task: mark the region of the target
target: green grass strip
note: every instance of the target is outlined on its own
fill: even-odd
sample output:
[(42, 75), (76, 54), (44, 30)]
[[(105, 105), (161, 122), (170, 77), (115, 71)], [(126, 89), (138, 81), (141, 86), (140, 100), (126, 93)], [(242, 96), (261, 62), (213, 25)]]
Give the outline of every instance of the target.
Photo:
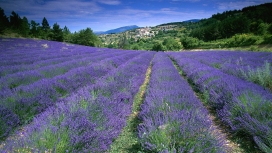
[(130, 116), (128, 117), (127, 124), (117, 139), (112, 143), (111, 148), (109, 151), (109, 153), (130, 153), (137, 152), (142, 149), (141, 148), (140, 144), (138, 142), (137, 131), (137, 127), (140, 123), (141, 122), (138, 118), (138, 114), (140, 110), (140, 106), (142, 103), (144, 99), (144, 94), (150, 79), (151, 69), (152, 69), (152, 65), (150, 62), (150, 65), (147, 70), (146, 75), (144, 82), (141, 86), (138, 93), (135, 95), (133, 104), (132, 108), (132, 112)]

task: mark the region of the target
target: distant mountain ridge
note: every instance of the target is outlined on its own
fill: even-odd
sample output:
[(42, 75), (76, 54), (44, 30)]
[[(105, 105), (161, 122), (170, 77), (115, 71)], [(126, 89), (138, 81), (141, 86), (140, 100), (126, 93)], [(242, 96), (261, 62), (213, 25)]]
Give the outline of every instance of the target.
[(97, 35), (104, 34), (119, 33), (134, 29), (139, 28), (137, 25), (129, 25), (131, 26), (126, 26), (114, 29), (112, 29), (107, 31), (97, 32), (93, 32)]

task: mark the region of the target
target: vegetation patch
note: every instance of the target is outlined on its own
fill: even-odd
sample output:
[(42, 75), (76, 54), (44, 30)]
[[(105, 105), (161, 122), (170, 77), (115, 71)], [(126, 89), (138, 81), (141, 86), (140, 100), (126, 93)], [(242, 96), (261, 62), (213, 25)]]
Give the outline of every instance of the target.
[(113, 153), (126, 152), (137, 152), (142, 149), (138, 141), (137, 132), (137, 127), (140, 123), (141, 122), (138, 118), (138, 114), (140, 110), (140, 106), (142, 103), (144, 99), (144, 95), (149, 81), (150, 80), (150, 76), (152, 69), (152, 60), (147, 70), (146, 75), (144, 82), (141, 86), (138, 92), (134, 98), (133, 106), (132, 107), (132, 114), (128, 117), (127, 121), (127, 125), (125, 126), (123, 130), (119, 136), (113, 143), (109, 152)]

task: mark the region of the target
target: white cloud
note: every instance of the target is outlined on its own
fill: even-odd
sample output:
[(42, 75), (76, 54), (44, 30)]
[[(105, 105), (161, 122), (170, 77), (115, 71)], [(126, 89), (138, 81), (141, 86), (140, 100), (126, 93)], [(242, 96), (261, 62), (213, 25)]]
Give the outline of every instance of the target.
[(218, 9), (221, 10), (234, 10), (234, 9), (238, 10), (243, 8), (244, 7), (252, 5), (254, 5), (257, 3), (250, 1), (236, 1), (232, 2), (219, 2), (218, 5)]
[[(196, 19), (209, 18), (213, 14), (227, 10), (240, 9), (246, 6), (264, 3), (263, 0), (238, 1), (232, 0), (215, 0), (211, 3), (204, 1), (200, 4), (205, 11), (200, 9), (192, 10), (190, 8), (180, 9), (177, 3), (181, 3), (196, 2), (201, 0), (171, 0), (167, 2), (172, 4), (170, 5), (163, 5), (162, 0), (147, 0), (154, 2), (152, 6), (158, 4), (159, 2), (161, 7), (146, 7), (142, 9), (141, 7), (136, 8), (132, 5), (127, 5), (126, 1), (116, 0), (72, 0), (68, 1), (64, 0), (52, 0), (48, 1), (42, 0), (0, 0), (0, 6), (5, 10), (5, 14), (9, 16), (12, 10), (19, 14), (21, 17), (26, 16), (29, 21), (32, 20), (41, 23), (43, 17), (46, 17), (51, 26), (56, 22), (62, 27), (67, 26), (72, 31), (74, 31), (89, 27), (96, 31), (106, 30), (127, 25), (150, 26), (154, 26), (160, 24), (170, 22), (177, 22), (192, 19)], [(118, 5), (123, 8), (117, 10), (105, 9)], [(207, 8), (213, 5), (215, 7), (209, 10)], [(143, 4), (137, 2), (139, 6)], [(120, 5), (123, 1), (124, 5)], [(202, 6), (206, 3), (206, 7)], [(105, 4), (110, 6), (100, 5)]]
[(173, 9), (171, 8), (162, 8), (161, 11), (173, 11)]
[(271, 0), (252, 0), (236, 1), (232, 0), (222, 1), (219, 0), (216, 4), (217, 4), (217, 8), (222, 11), (231, 10), (235, 10), (233, 9), (239, 10), (243, 8), (248, 6), (257, 5), (269, 2), (271, 2)]
[(112, 5), (118, 5), (122, 3), (118, 0), (98, 0), (96, 1), (103, 4)]
[(80, 16), (85, 16), (93, 14), (100, 11), (102, 8), (98, 6), (95, 2), (89, 2), (78, 0), (72, 0), (68, 1), (62, 0), (57, 0), (45, 2), (41, 0), (14, 0), (12, 1), (0, 2), (1, 7), (5, 10), (5, 14), (8, 16), (10, 15), (11, 11), (14, 11), (20, 15), (21, 17), (24, 16), (31, 20), (42, 20), (43, 17), (45, 17), (49, 20), (59, 19), (60, 20), (64, 18), (68, 19)]
[(202, 0), (200, 0), (171, 0), (174, 2), (198, 2)]

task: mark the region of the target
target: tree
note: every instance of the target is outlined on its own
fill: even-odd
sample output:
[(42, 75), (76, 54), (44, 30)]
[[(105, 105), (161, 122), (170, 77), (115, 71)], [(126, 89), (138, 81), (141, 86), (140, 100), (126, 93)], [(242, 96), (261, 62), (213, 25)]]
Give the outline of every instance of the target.
[(257, 34), (259, 35), (263, 35), (266, 34), (267, 31), (269, 27), (269, 24), (265, 23), (260, 23), (258, 26)]
[(30, 25), (31, 29), (30, 27), (30, 32), (32, 36), (37, 37), (38, 37), (38, 32), (39, 34), (38, 28), (39, 30), (39, 23), (37, 23), (33, 20), (31, 20)]
[(39, 27), (39, 37), (43, 39), (50, 39), (51, 38), (53, 34), (51, 30), (50, 32), (50, 27), (48, 22), (46, 18), (44, 17), (42, 21), (42, 25), (40, 29)]
[(49, 24), (46, 18), (44, 17), (42, 21), (42, 28), (44, 31), (48, 31), (50, 28)]
[(168, 38), (164, 39), (164, 40), (162, 44), (165, 46), (166, 51), (167, 50), (177, 51), (181, 49), (183, 47), (178, 43), (180, 42), (178, 42), (173, 38)]
[(59, 25), (56, 23), (53, 25), (52, 34), (53, 32), (51, 39), (55, 41), (61, 41), (62, 43), (63, 39), (63, 32)]
[(28, 22), (28, 19), (25, 17), (24, 16), (21, 22), (20, 29), (20, 34), (21, 34), (25, 37), (27, 37), (29, 34), (30, 30), (30, 26)]
[(138, 44), (133, 44), (131, 47), (132, 50), (140, 50), (140, 48)]
[(63, 41), (68, 42), (72, 42), (72, 34), (66, 25), (63, 29)]
[(22, 21), (19, 15), (13, 11), (12, 12), (10, 16), (10, 24), (12, 28), (13, 29), (17, 31), (18, 31), (20, 26), (21, 26), (21, 21)]
[(270, 34), (272, 34), (272, 23), (271, 23), (268, 28), (269, 29), (267, 29)]
[(5, 15), (4, 11), (0, 6), (0, 33), (1, 33), (8, 27), (9, 23), (9, 21), (6, 15)]
[(193, 48), (199, 46), (200, 42), (197, 38), (189, 37), (182, 37), (180, 40), (184, 48), (189, 49), (189, 48)]
[(152, 50), (159, 52), (157, 51), (163, 51), (164, 49), (163, 45), (161, 43), (157, 42), (153, 45)]
[(87, 46), (99, 46), (97, 47), (101, 46), (101, 42), (99, 38), (95, 35), (91, 29), (92, 28), (87, 28), (82, 30), (80, 30), (77, 34), (76, 31), (73, 35), (72, 43), (73, 41), (73, 43)]

